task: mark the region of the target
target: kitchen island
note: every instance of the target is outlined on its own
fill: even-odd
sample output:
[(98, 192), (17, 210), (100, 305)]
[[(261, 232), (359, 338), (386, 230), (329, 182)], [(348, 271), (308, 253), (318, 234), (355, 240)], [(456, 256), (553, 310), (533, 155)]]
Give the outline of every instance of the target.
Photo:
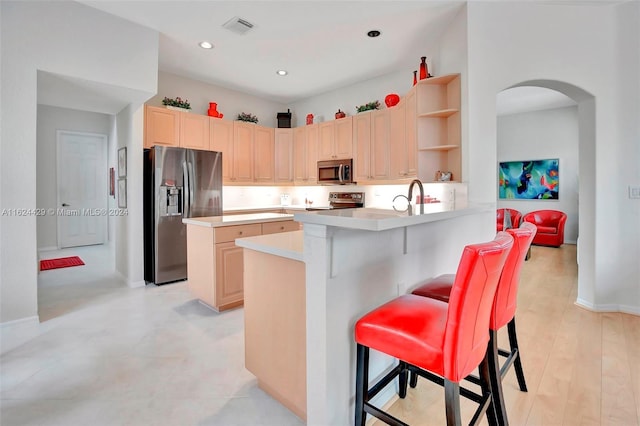
[(234, 240), (237, 238), (299, 230), (301, 225), (293, 220), (293, 215), (276, 213), (257, 213), (251, 214), (193, 218), (182, 219), (187, 229), (187, 284), (191, 293), (203, 303), (217, 311), (221, 311), (243, 305), (243, 250), (235, 245)]
[[(291, 409), (310, 425), (348, 425), (353, 423), (355, 384), (355, 345), (353, 337), (353, 327), (358, 318), (367, 312), (432, 277), (455, 270), (465, 245), (491, 239), (495, 233), (495, 211), (492, 205), (459, 205), (440, 203), (440, 205), (425, 205), (423, 215), (418, 209), (401, 212), (390, 210), (365, 208), (294, 213), (294, 219), (304, 225), (303, 233), (289, 233), (288, 239), (298, 238), (297, 247), (302, 247), (301, 257), (304, 263), (304, 287), (305, 347), (298, 352), (305, 355), (306, 369), (297, 383), (306, 382), (306, 410)], [(275, 237), (279, 242), (250, 238), (237, 240), (237, 244), (253, 251), (281, 257), (271, 244), (283, 244), (283, 235)], [(370, 378), (372, 382), (384, 374), (395, 361), (381, 354), (372, 352), (370, 360)], [(382, 405), (395, 396), (393, 385), (373, 398), (373, 403)], [(289, 279), (284, 274), (278, 278), (281, 285), (288, 283), (293, 289), (302, 286), (299, 279)], [(280, 384), (262, 387), (282, 402)], [(264, 312), (258, 313), (250, 302), (245, 308), (245, 317), (268, 315)], [(261, 275), (260, 265), (249, 260), (245, 266), (246, 270), (255, 267), (256, 274)], [(263, 379), (255, 373), (262, 385)], [(246, 351), (252, 347), (249, 342)]]

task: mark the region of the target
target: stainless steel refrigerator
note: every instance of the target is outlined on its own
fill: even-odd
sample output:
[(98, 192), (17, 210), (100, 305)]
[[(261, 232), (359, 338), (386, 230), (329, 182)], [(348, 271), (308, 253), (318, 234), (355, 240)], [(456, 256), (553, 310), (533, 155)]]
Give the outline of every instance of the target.
[(144, 151), (144, 279), (149, 283), (161, 284), (187, 279), (186, 225), (182, 223), (182, 218), (195, 217), (218, 216), (222, 215), (222, 153), (216, 152), (157, 146)]

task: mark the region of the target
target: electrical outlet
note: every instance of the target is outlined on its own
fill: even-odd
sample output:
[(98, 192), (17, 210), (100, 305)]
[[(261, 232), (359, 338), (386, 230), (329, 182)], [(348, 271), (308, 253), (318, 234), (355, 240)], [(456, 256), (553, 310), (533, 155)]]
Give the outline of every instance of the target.
[(632, 199), (640, 199), (640, 186), (629, 186), (629, 198)]

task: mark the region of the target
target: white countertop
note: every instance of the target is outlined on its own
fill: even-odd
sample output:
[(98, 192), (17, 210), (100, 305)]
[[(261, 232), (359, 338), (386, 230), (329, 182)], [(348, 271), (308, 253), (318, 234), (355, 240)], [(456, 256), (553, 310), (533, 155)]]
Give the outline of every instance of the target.
[(374, 231), (380, 231), (444, 220), (491, 210), (491, 204), (482, 205), (478, 204), (464, 204), (456, 206), (452, 203), (433, 203), (424, 205), (424, 213), (420, 215), (420, 206), (413, 206), (412, 212), (406, 211), (396, 211), (392, 209), (368, 208), (341, 209), (335, 210), (309, 211), (294, 213), (294, 220), (306, 224), (316, 224), (346, 228)]
[(235, 244), (241, 247), (294, 260), (299, 261), (303, 261), (304, 231), (293, 231), (236, 239)]
[(249, 211), (258, 211), (265, 210), (263, 211), (286, 210), (305, 210), (307, 206), (303, 205), (290, 205), (286, 206), (280, 205), (259, 205), (261, 206), (241, 207), (229, 207), (223, 209), (223, 214), (238, 213)]
[(183, 218), (183, 223), (190, 225), (194, 225), (206, 227), (218, 227), (238, 225), (257, 223), (283, 221), (292, 220), (294, 216), (292, 214), (270, 213), (256, 213), (252, 214), (205, 217), (193, 218)]

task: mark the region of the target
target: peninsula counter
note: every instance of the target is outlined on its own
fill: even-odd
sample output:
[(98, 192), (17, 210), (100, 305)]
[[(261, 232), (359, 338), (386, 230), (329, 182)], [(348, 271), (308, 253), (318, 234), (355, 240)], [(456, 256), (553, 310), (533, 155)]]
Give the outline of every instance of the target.
[[(284, 234), (276, 237), (278, 242), (273, 245), (265, 238), (237, 239), (237, 244), (255, 252), (280, 257), (293, 263), (292, 251), (296, 251), (298, 257), (301, 243), (304, 266), (304, 289), (305, 345), (306, 367), (302, 373), (306, 382), (306, 410), (291, 409), (311, 425), (349, 425), (353, 423), (355, 384), (355, 345), (353, 337), (353, 327), (358, 318), (378, 306), (408, 291), (425, 280), (440, 274), (455, 271), (461, 254), (465, 245), (491, 239), (495, 234), (495, 211), (493, 205), (468, 205), (460, 206), (440, 204), (436, 205), (425, 205), (424, 213), (415, 212), (365, 208), (359, 209), (329, 210), (295, 213), (293, 218), (304, 225), (302, 233), (288, 233), (289, 242), (297, 239), (298, 250), (283, 250)], [(370, 360), (370, 378), (373, 383), (393, 365), (394, 360), (379, 353), (372, 352)], [(382, 405), (395, 395), (393, 385), (375, 397), (373, 403)], [(278, 281), (296, 288), (302, 286), (299, 279), (289, 279), (283, 274)], [(245, 316), (254, 315), (250, 305), (245, 307)], [(282, 401), (276, 390), (271, 394)]]

